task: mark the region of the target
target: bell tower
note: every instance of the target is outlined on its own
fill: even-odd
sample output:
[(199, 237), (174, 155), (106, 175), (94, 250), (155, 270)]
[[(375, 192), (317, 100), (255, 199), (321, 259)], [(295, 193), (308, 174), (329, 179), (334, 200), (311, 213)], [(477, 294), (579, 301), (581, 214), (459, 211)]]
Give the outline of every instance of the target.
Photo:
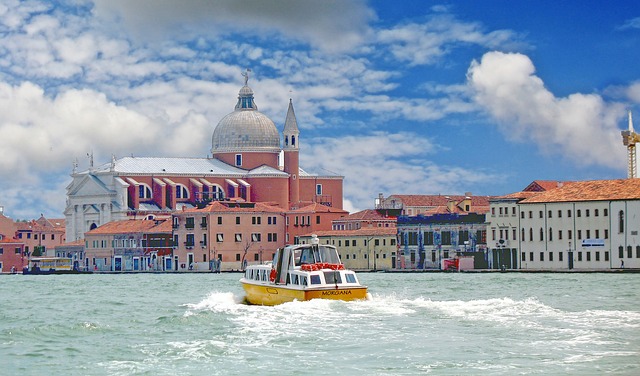
[(285, 121), (283, 133), (284, 139), (283, 149), (284, 159), (284, 171), (289, 174), (289, 203), (290, 207), (297, 207), (300, 200), (299, 191), (299, 131), (293, 107), (292, 100), (290, 99), (288, 110)]

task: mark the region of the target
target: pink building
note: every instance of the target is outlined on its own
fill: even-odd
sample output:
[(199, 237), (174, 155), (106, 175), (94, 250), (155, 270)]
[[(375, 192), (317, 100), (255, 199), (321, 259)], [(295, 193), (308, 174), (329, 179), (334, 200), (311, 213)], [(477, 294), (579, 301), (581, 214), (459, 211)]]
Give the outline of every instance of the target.
[(24, 250), (28, 255), (55, 256), (54, 248), (65, 243), (65, 223), (64, 219), (48, 219), (41, 215), (39, 219), (26, 222), (16, 222), (16, 238), (24, 242), (25, 246)]
[(72, 174), (73, 180), (67, 188), (68, 205), (65, 210), (67, 241), (71, 242), (83, 238), (86, 232), (111, 221), (132, 218), (167, 218), (183, 209), (202, 208), (212, 201), (231, 203), (263, 203), (286, 210), (294, 210), (316, 203), (339, 210), (343, 208), (343, 176), (309, 174), (299, 167), (300, 133), (292, 104), (290, 100), (281, 134), (272, 120), (258, 110), (252, 89), (246, 84), (249, 76), (245, 76), (245, 84), (240, 90), (234, 111), (222, 118), (214, 129), (212, 137), (211, 157), (205, 158), (113, 157), (110, 163), (95, 167), (91, 161), (89, 170), (79, 172), (75, 167)]

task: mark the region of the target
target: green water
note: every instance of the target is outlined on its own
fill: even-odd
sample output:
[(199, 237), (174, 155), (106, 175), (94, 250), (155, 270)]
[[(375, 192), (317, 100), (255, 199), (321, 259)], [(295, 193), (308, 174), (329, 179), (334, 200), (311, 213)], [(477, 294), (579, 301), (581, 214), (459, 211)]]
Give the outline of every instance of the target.
[(241, 305), (243, 294), (238, 281), (240, 274), (159, 274), (35, 276), (0, 275), (0, 375), (356, 375), (412, 375), (429, 373), (434, 375), (593, 374), (640, 375), (640, 274), (523, 274), (515, 273), (459, 274), (454, 273), (410, 274), (360, 273), (360, 281), (368, 285), (373, 299), (361, 302), (324, 301), (295, 302), (273, 307)]

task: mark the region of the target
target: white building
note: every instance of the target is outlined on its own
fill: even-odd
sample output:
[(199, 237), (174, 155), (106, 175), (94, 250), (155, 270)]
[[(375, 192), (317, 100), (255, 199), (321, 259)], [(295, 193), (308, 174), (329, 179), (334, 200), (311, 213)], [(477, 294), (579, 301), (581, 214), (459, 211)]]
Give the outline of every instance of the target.
[(556, 181), (548, 181), (536, 180), (527, 186), (523, 191), (501, 196), (490, 198), (489, 203), (489, 211), (486, 217), (487, 223), (487, 246), (488, 250), (487, 261), (488, 269), (521, 269), (519, 251), (521, 238), (520, 221), (520, 202), (537, 194), (563, 186), (564, 183)]
[(618, 180), (603, 180), (566, 183), (561, 187), (537, 194), (532, 197), (519, 202), (520, 237), (519, 244), (521, 269), (553, 270), (607, 270), (621, 268), (640, 268), (640, 238), (638, 234), (640, 227), (640, 179), (622, 179)]

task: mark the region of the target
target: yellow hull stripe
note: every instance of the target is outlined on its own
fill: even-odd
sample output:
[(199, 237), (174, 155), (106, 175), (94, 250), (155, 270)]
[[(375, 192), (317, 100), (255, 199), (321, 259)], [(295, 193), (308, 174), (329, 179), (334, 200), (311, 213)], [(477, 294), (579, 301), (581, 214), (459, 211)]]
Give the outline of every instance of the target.
[(305, 301), (318, 298), (325, 299), (349, 301), (366, 299), (367, 291), (367, 287), (357, 287), (331, 288), (316, 290), (305, 290), (293, 289), (282, 286), (274, 285), (261, 285), (246, 283), (242, 283), (246, 294), (246, 301), (250, 304), (272, 306), (296, 300), (301, 301)]

